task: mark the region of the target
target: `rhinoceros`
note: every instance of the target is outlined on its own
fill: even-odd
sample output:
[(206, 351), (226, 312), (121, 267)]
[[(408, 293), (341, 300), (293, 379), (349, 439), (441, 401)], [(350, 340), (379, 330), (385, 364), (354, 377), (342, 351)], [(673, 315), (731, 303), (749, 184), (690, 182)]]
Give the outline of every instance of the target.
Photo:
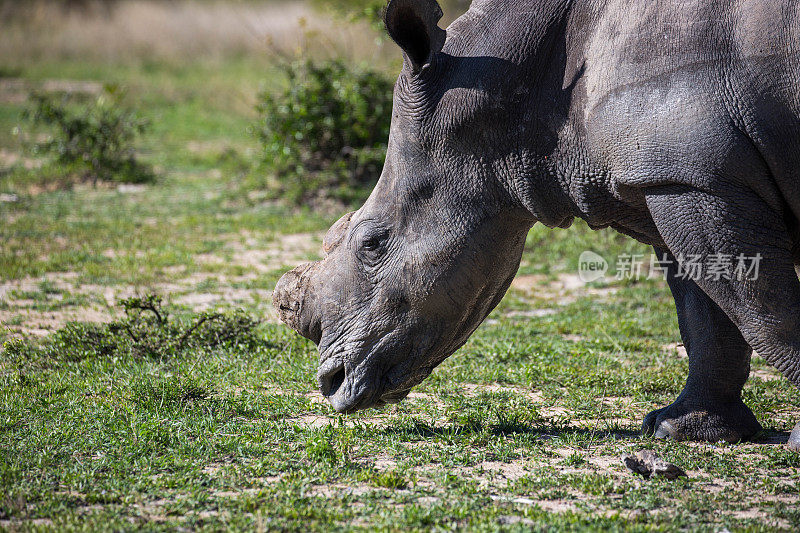
[[(761, 426), (741, 397), (754, 349), (793, 383), (800, 386), (800, 283), (794, 267), (800, 262), (800, 0), (477, 0), (445, 30), (438, 25), (443, 13), (435, 0), (390, 0), (383, 14), (387, 33), (402, 50), (404, 62), (395, 87), (387, 155), (380, 179), (362, 207), (335, 222), (323, 239), (324, 260), (300, 265), (280, 278), (273, 295), (281, 320), (319, 346), (318, 386), (337, 412), (349, 412), (399, 401), (465, 342), (503, 297), (518, 269), (527, 232), (535, 224), (565, 228), (578, 216), (594, 228), (610, 227), (651, 246), (664, 263), (689, 361), (686, 386), (674, 402), (645, 416), (643, 433), (676, 440), (741, 441), (760, 433)], [(689, 277), (680, 271), (688, 257), (701, 259), (759, 257), (760, 268), (757, 276), (709, 275)], [(789, 446), (800, 450), (800, 423), (789, 437)]]

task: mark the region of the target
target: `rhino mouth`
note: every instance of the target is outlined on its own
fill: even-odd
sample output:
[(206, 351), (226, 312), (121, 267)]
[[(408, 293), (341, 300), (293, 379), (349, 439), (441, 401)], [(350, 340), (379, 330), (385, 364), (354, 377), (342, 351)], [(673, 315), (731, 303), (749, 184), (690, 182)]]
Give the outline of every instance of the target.
[(388, 402), (383, 397), (390, 398), (391, 394), (383, 395), (384, 387), (380, 379), (377, 384), (370, 383), (371, 380), (352, 376), (345, 370), (345, 365), (338, 364), (329, 370), (320, 370), (318, 376), (320, 391), (336, 411), (342, 413), (352, 413), (373, 407), (381, 407)]
[(371, 407), (376, 405), (383, 392), (383, 379), (375, 379), (373, 373), (369, 371), (366, 360), (353, 368), (340, 357), (325, 358), (319, 369), (317, 375), (320, 392), (336, 411), (342, 413), (351, 413)]
[[(387, 346), (377, 346), (356, 365), (352, 367), (343, 356), (323, 356), (317, 373), (317, 377), (320, 391), (336, 411), (342, 413), (350, 413), (370, 408), (379, 408), (389, 404), (399, 403), (409, 394), (413, 385), (408, 383), (408, 369), (414, 349), (413, 345), (389, 351)], [(386, 358), (381, 356), (388, 352), (400, 353), (405, 356)]]

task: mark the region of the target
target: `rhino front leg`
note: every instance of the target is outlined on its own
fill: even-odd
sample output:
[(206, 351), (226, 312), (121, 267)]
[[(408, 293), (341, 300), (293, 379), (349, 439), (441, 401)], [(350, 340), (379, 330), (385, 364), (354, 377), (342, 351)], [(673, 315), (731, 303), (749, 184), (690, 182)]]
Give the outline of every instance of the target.
[(735, 442), (751, 438), (762, 430), (752, 411), (742, 401), (741, 392), (749, 374), (751, 349), (733, 322), (694, 282), (681, 274), (674, 257), (666, 250), (655, 248), (657, 258), (666, 259), (668, 283), (675, 301), (681, 335), (689, 360), (689, 374), (683, 390), (673, 404), (649, 413), (645, 419), (642, 430), (647, 435), (678, 440), (724, 441)]
[[(692, 277), (696, 284), (731, 321), (748, 344), (796, 385), (800, 386), (800, 282), (794, 269), (791, 240), (780, 207), (769, 204), (760, 196), (745, 187), (729, 184), (719, 195), (684, 186), (664, 186), (648, 190), (646, 196), (648, 207), (664, 242), (674, 256), (699, 260), (702, 266), (701, 273)], [(730, 258), (735, 262), (739, 257), (749, 258), (751, 266), (757, 260), (758, 272), (752, 271), (739, 278), (734, 271), (728, 276), (719, 276), (709, 271), (709, 264), (716, 258)], [(732, 370), (707, 377), (708, 385), (720, 385), (724, 388), (745, 377), (744, 351), (728, 353), (732, 368), (738, 365), (740, 374), (734, 375)], [(746, 427), (754, 421), (746, 408), (741, 411), (739, 425)], [(719, 327), (721, 314), (695, 317), (698, 324), (703, 320), (714, 321), (715, 327)], [(788, 445), (796, 450), (800, 446), (800, 430), (795, 429)], [(707, 352), (697, 355), (702, 368)], [(706, 340), (705, 346), (712, 345), (713, 340)], [(734, 335), (734, 342), (738, 344), (739, 335)], [(689, 335), (693, 343), (698, 335)], [(664, 416), (657, 415), (656, 420), (665, 420)], [(709, 367), (721, 369), (723, 364)]]

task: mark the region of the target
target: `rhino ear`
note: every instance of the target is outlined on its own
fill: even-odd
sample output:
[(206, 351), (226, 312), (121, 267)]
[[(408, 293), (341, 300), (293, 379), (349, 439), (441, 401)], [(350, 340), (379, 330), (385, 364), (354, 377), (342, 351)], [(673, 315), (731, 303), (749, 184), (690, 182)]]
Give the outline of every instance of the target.
[(385, 27), (390, 36), (403, 50), (407, 66), (415, 73), (431, 61), (432, 57), (441, 50), (447, 33), (437, 25), (443, 14), (442, 10), (436, 0), (390, 0), (386, 8), (384, 16)]

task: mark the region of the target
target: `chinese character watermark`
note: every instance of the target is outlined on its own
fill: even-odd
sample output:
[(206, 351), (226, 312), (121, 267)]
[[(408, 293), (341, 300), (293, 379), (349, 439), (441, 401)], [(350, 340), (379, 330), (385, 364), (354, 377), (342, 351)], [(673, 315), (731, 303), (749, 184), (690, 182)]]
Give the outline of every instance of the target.
[(631, 279), (641, 279), (643, 260), (644, 255), (638, 254), (623, 254), (618, 256), (616, 264), (616, 280)]
[[(647, 261), (643, 254), (621, 254), (616, 258), (614, 279), (619, 280), (637, 280), (645, 278), (652, 279), (658, 278), (666, 279), (671, 270), (676, 278), (697, 281), (707, 280), (712, 281), (728, 280), (743, 281), (753, 281), (758, 279), (761, 266), (762, 255), (758, 252), (754, 255), (714, 253), (709, 255), (693, 254), (679, 254), (672, 261), (665, 254), (660, 258), (652, 254)], [(584, 283), (604, 279), (610, 264), (600, 255), (592, 251), (585, 251), (579, 256), (578, 267), (578, 276)]]

